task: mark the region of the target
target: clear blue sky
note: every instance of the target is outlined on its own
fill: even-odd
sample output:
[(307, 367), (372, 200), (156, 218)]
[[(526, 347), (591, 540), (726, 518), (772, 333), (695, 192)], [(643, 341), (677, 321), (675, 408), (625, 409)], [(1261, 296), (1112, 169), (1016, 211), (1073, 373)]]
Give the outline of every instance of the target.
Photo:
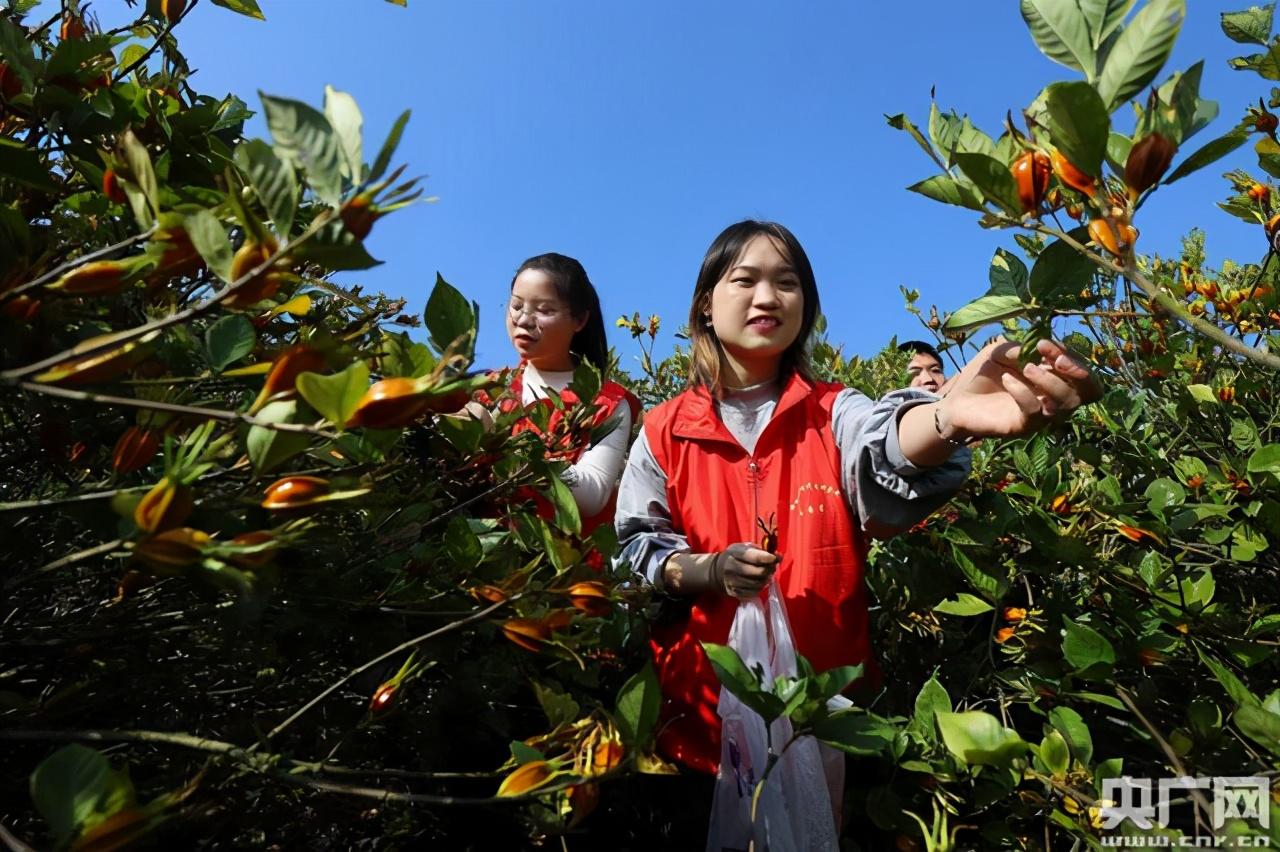
[[(1005, 111), (1026, 105), (1046, 83), (1076, 76), (1038, 53), (1013, 2), (777, 2), (706, 0), (508, 2), (411, 0), (405, 9), (377, 0), (261, 0), (267, 22), (249, 20), (203, 0), (177, 32), (203, 93), (235, 92), (257, 109), (256, 89), (320, 104), (326, 82), (355, 95), (365, 115), (367, 157), (403, 108), (414, 112), (397, 159), (423, 175), (438, 204), (416, 206), (380, 221), (367, 245), (385, 265), (347, 278), (406, 298), (419, 313), (437, 270), (482, 306), (479, 365), (499, 366), (513, 360), (501, 314), (514, 268), (528, 255), (555, 250), (581, 259), (601, 293), (610, 338), (631, 370), (638, 350), (612, 321), (623, 312), (659, 313), (665, 322), (659, 353), (669, 352), (671, 334), (683, 320), (702, 253), (720, 228), (745, 216), (777, 219), (795, 231), (814, 263), (832, 338), (852, 353), (873, 354), (890, 335), (921, 337), (924, 330), (902, 308), (899, 284), (920, 289), (923, 303), (951, 310), (985, 291), (988, 261), (998, 244), (1015, 249), (1010, 232), (983, 232), (971, 212), (929, 201), (903, 189), (936, 171), (907, 135), (887, 127), (883, 115), (906, 111), (919, 125), (927, 121), (931, 85), (943, 109), (954, 107), (996, 137)], [(1142, 248), (1172, 255), (1182, 234), (1196, 223), (1208, 227), (1210, 258), (1258, 259), (1262, 235), (1217, 209), (1227, 165), (1257, 166), (1248, 145), (1231, 158), (1158, 194), (1139, 217)], [(1206, 59), (1202, 95), (1220, 101), (1221, 117), (1191, 141), (1188, 151), (1225, 131), (1266, 88), (1259, 77), (1227, 69), (1227, 59), (1251, 51), (1226, 39), (1218, 26), (1219, 13), (1249, 6), (1245, 1), (1195, 0), (1166, 73)], [(103, 19), (116, 17), (106, 0), (98, 0)]]

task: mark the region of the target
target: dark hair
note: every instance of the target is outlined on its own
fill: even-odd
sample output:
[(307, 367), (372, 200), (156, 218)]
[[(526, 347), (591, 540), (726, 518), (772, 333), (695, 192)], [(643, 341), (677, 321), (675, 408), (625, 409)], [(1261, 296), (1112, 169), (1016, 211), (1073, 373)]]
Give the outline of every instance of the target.
[(809, 259), (795, 236), (784, 225), (767, 221), (745, 220), (729, 226), (717, 236), (706, 252), (695, 286), (688, 324), (691, 345), (690, 382), (706, 386), (716, 398), (723, 394), (721, 378), (725, 370), (725, 357), (722, 346), (713, 329), (706, 325), (705, 316), (709, 310), (712, 290), (741, 255), (750, 241), (760, 235), (768, 237), (793, 266), (799, 279), (803, 296), (802, 322), (798, 335), (782, 354), (779, 378), (785, 381), (794, 372), (811, 379), (807, 347), (820, 307), (815, 277)]
[(898, 351), (906, 353), (921, 354), (925, 354), (934, 358), (940, 366), (944, 366), (943, 361), (940, 354), (936, 348), (928, 342), (917, 340), (901, 342), (897, 347)]
[(576, 259), (556, 253), (547, 253), (526, 259), (517, 270), (512, 282), (512, 287), (520, 274), (527, 270), (539, 271), (547, 275), (553, 283), (560, 299), (568, 304), (571, 315), (576, 318), (587, 317), (586, 323), (573, 337), (570, 344), (571, 353), (597, 367), (602, 373), (606, 371), (608, 363), (608, 348), (598, 295), (581, 263)]

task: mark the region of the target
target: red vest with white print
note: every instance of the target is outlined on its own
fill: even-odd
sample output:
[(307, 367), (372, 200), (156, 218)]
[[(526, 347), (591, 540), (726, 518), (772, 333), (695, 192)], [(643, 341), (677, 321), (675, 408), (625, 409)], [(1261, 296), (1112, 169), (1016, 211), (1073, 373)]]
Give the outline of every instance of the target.
[[(786, 604), (798, 651), (820, 672), (837, 666), (864, 663), (871, 669), (866, 588), (864, 584), (865, 541), (842, 492), (840, 460), (831, 426), (833, 404), (843, 386), (791, 377), (751, 454), (725, 428), (705, 387), (692, 389), (648, 412), (644, 428), (650, 449), (667, 477), (666, 493), (675, 531), (686, 536), (692, 552), (718, 552), (737, 542), (759, 542), (762, 534), (756, 522), (775, 513), (782, 561), (773, 577)], [(716, 712), (720, 686), (700, 642), (726, 643), (738, 601), (717, 591), (698, 596), (686, 620), (653, 627), (651, 645), (664, 699), (658, 746), (662, 753), (698, 771), (715, 772), (720, 759), (720, 720)]]
[[(594, 401), (596, 409), (591, 421), (583, 428), (571, 431), (567, 426), (564, 412), (556, 408), (550, 399), (541, 398), (524, 407), (523, 401), (523, 364), (514, 373), (513, 378), (506, 391), (497, 398), (496, 407), (501, 413), (509, 413), (519, 408), (527, 410), (533, 406), (546, 406), (551, 412), (545, 430), (539, 427), (528, 417), (521, 418), (512, 429), (512, 435), (527, 431), (533, 432), (543, 438), (552, 456), (575, 464), (588, 449), (586, 439), (591, 431), (605, 423), (615, 412), (619, 404), (625, 403), (629, 407), (632, 425), (636, 422), (641, 410), (640, 402), (630, 391), (614, 381), (605, 381)], [(602, 524), (612, 523), (616, 505), (616, 487), (602, 510), (594, 515), (581, 518), (582, 537), (587, 537)], [(539, 516), (548, 520), (554, 517), (554, 508), (546, 498), (530, 489), (525, 495), (535, 502)], [(566, 387), (559, 395), (567, 410), (580, 403), (579, 397)], [(495, 406), (495, 400), (483, 391), (477, 395), (477, 401), (488, 406)]]

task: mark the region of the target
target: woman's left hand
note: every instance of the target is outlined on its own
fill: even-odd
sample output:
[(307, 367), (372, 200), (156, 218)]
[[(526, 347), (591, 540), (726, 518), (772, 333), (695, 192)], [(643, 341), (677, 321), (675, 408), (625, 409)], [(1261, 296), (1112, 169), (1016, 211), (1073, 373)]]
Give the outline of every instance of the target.
[(1018, 437), (1037, 431), (1055, 417), (1067, 414), (1082, 405), (1100, 398), (1103, 389), (1090, 370), (1056, 341), (1042, 339), (1037, 346), (1041, 361), (1021, 367), (1018, 362), (1019, 344), (1000, 339), (981, 350), (950, 383), (949, 392), (940, 405), (938, 423), (944, 436), (953, 440), (993, 437)]

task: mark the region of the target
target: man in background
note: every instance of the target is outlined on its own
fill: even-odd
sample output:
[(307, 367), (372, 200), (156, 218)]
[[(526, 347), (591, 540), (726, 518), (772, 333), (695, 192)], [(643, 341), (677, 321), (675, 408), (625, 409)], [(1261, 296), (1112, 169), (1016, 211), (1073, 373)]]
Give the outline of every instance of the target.
[(898, 345), (898, 351), (913, 353), (907, 367), (910, 378), (909, 387), (922, 389), (936, 394), (941, 393), (946, 381), (944, 368), (940, 353), (928, 342), (914, 340), (904, 342)]

